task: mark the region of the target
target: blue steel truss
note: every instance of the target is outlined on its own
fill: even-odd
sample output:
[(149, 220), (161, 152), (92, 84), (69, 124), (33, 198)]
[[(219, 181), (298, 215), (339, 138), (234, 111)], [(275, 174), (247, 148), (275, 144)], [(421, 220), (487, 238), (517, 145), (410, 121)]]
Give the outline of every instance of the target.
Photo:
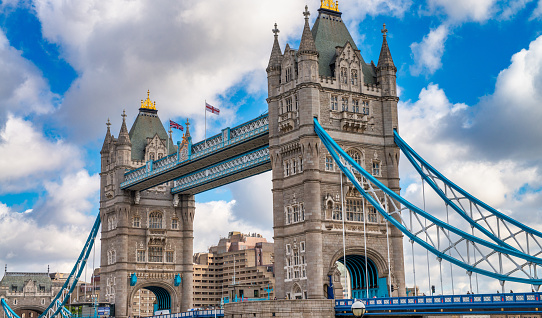
[[(462, 313), (471, 315), (475, 312), (481, 312), (491, 310), (507, 309), (506, 313), (508, 314), (512, 311), (516, 311), (519, 313), (534, 312), (538, 313), (537, 310), (541, 305), (541, 293), (510, 293), (508, 294), (486, 294), (452, 295), (381, 298), (363, 299), (367, 311), (366, 315), (374, 315), (385, 314), (390, 315), (390, 312), (398, 314), (402, 312), (413, 312), (415, 309), (418, 315), (432, 313), (437, 314), (455, 314)], [(354, 302), (354, 299), (345, 299), (341, 300), (335, 300), (335, 309), (337, 316), (352, 316), (351, 307)]]
[[(466, 269), (469, 275), (474, 272), (503, 281), (512, 281), (540, 286), (542, 280), (537, 278), (536, 269), (534, 275), (530, 269), (531, 264), (542, 264), (542, 259), (510, 247), (506, 244), (495, 244), (493, 236), (487, 240), (466, 232), (446, 222), (439, 219), (417, 207), (387, 187), (353, 160), (325, 131), (315, 118), (314, 123), (315, 131), (341, 170), (360, 193), (386, 220), (398, 228), (412, 241), (420, 245), (435, 255), (439, 261), (446, 260), (453, 264)], [(402, 215), (402, 211), (410, 211), (410, 222), (406, 222)], [(363, 178), (362, 182), (355, 177), (354, 172), (361, 174)], [(471, 254), (478, 260), (473, 262), (469, 259)], [(499, 264), (498, 269), (493, 264)]]
[[(64, 306), (69, 299), (73, 291), (76, 287), (80, 277), (85, 267), (86, 263), (94, 244), (96, 236), (99, 230), (101, 220), (99, 213), (93, 226), (81, 253), (73, 268), (61, 289), (47, 308), (38, 318), (53, 318), (60, 314), (63, 318), (69, 313)], [(3, 298), (1, 304), (6, 314), (9, 318), (20, 318), (9, 306)]]
[(268, 113), (233, 128), (229, 128), (223, 129), (221, 133), (193, 145), (189, 144), (189, 149), (187, 158), (181, 160), (177, 153), (168, 156), (154, 161), (148, 161), (143, 167), (128, 171), (124, 175), (125, 181), (121, 183), (120, 188), (125, 189), (144, 180), (148, 179), (174, 169), (185, 164), (190, 161), (218, 152), (224, 149), (247, 141), (255, 137), (267, 134), (269, 130), (269, 122)]
[(173, 189), (170, 191), (173, 193), (178, 193), (192, 189), (206, 183), (220, 179), (225, 178), (241, 171), (246, 170), (269, 163), (270, 163), (270, 159), (268, 145), (250, 152), (230, 159), (184, 176), (175, 180)]
[(410, 162), (420, 175), (440, 197), (444, 201), (473, 227), (491, 238), (500, 245), (519, 250), (530, 255), (538, 256), (542, 254), (542, 233), (500, 212), (476, 198), (452, 182), (429, 164), (408, 145), (395, 130), (395, 141)]

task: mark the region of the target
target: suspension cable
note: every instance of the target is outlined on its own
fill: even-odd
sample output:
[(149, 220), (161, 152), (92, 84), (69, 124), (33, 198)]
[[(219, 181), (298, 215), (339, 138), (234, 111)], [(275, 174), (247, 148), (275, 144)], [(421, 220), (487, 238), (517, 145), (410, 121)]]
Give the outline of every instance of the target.
[(365, 264), (365, 269), (366, 293), (366, 297), (369, 298), (369, 289), (368, 272), (368, 268), (367, 249), (367, 245), (366, 230), (366, 226), (365, 199), (364, 198), (362, 202), (363, 208), (362, 206), (363, 210), (364, 230), (364, 244)]
[[(429, 261), (429, 250), (426, 249), (427, 266), (428, 280), (429, 288), (429, 292), (432, 296), (431, 277)], [(425, 189), (425, 183), (423, 179), (424, 178), (421, 178), (422, 184), (423, 208), (423, 211), (427, 212), (426, 211)], [(424, 218), (424, 224), (425, 228), (424, 232), (426, 233), (426, 241), (429, 241), (429, 238), (427, 228), (427, 220), (428, 219)]]
[[(347, 294), (349, 294), (348, 287), (351, 283), (349, 280), (349, 271), (347, 267), (346, 253), (345, 242), (345, 218), (344, 211), (345, 213), (344, 205), (343, 190), (343, 186), (342, 177), (343, 173), (340, 169), (340, 183), (341, 205), (341, 213), (342, 225), (343, 247), (343, 252), (344, 262), (346, 277), (346, 282)], [(349, 298), (352, 295), (348, 295)]]

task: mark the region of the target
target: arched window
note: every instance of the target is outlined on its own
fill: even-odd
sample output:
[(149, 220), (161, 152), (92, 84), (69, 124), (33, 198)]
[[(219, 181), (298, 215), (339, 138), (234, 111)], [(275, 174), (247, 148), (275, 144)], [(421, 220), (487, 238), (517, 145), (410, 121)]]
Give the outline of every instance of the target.
[(157, 211), (153, 211), (155, 212), (151, 212), (149, 216), (149, 228), (152, 229), (161, 229), (162, 227), (162, 213)]

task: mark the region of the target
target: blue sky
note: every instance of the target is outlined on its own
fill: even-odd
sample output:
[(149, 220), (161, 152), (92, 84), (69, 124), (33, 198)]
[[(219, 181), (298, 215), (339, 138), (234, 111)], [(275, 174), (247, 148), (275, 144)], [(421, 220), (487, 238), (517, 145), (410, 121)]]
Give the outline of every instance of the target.
[[(99, 173), (99, 154), (106, 128), (105, 123), (110, 117), (114, 136), (119, 133), (122, 110), (126, 109), (129, 123), (133, 122), (141, 101), (149, 88), (163, 122), (169, 118), (184, 123), (190, 117), (192, 137), (197, 141), (204, 136), (204, 101), (221, 108), (221, 116), (208, 116), (208, 135), (251, 119), (266, 111), (267, 82), (265, 72), (273, 40), (272, 25), (278, 23), (281, 49), (288, 43), (297, 49), (302, 29), (304, 5), (309, 4), (312, 26), (320, 1), (290, 1), (210, 0), (166, 2), (158, 1), (113, 1), (7, 0), (0, 5), (0, 231), (8, 239), (0, 240), (0, 261), (13, 270), (45, 270), (48, 263), (56, 270), (68, 271), (98, 211)], [(455, 1), (437, 0), (352, 0), (338, 2), (343, 17), (366, 62), (377, 61), (382, 41), (381, 26), (386, 22), (391, 53), (398, 70), (400, 131), (404, 138), (431, 163), (467, 189), (490, 204), (519, 218), (534, 214), (533, 223), (541, 225), (542, 183), (542, 124), (542, 38), (540, 33), (542, 20), (542, 0), (459, 0)], [(198, 195), (195, 250), (201, 251), (232, 230), (258, 232), (272, 238), (270, 177), (269, 173)], [(404, 196), (419, 204), (419, 180), (403, 159), (400, 167)]]

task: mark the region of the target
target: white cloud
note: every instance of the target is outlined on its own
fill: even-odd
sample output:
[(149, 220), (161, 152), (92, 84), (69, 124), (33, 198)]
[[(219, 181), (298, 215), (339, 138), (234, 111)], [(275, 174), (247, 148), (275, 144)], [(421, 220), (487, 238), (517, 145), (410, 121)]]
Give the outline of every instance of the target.
[[(420, 155), (452, 181), (483, 201), (522, 222), (529, 220), (528, 225), (534, 228), (542, 227), (541, 207), (542, 201), (542, 150), (540, 144), (542, 113), (540, 88), (542, 81), (542, 36), (530, 43), (529, 48), (516, 53), (512, 58), (510, 66), (499, 74), (493, 94), (485, 97), (476, 105), (469, 107), (463, 103), (452, 104), (438, 85), (430, 84), (419, 93), (418, 101), (399, 102), (400, 134)], [(423, 207), (420, 178), (403, 156), (400, 167), (404, 197), (418, 206)], [(434, 215), (446, 218), (445, 207), (440, 199), (426, 185), (426, 209)], [(465, 292), (469, 285), (468, 277), (463, 275), (464, 271), (455, 269), (455, 290)], [(480, 291), (493, 292), (501, 289), (497, 282), (478, 276)], [(420, 248), (414, 251), (418, 271), (425, 272), (426, 252)], [(405, 244), (408, 285), (412, 285), (412, 262), (409, 243)], [(432, 283), (440, 290), (437, 264), (430, 255), (430, 271), (437, 274), (432, 276)], [(420, 274), (417, 282), (425, 292), (428, 287), (428, 275)], [(507, 289), (530, 290), (530, 286), (506, 283)], [(444, 277), (448, 277), (449, 264), (443, 263)], [(451, 291), (451, 282), (445, 278), (445, 290)], [(456, 217), (451, 219), (451, 224), (460, 220)]]
[(487, 20), (491, 17), (495, 10), (495, 5), (498, 0), (479, 0), (475, 1), (467, 0), (458, 0), (454, 1), (440, 0), (428, 0), (427, 3), (430, 11), (434, 12), (437, 11), (441, 11), (448, 16), (451, 21), (471, 21), (482, 22)]
[(412, 0), (406, 0), (392, 1), (390, 0), (357, 0), (353, 1), (345, 1), (339, 3), (339, 10), (350, 15), (349, 19), (355, 19), (359, 21), (364, 20), (367, 15), (371, 16), (386, 15), (386, 16), (403, 17), (405, 13), (412, 5)]
[(8, 112), (18, 115), (45, 114), (53, 111), (59, 102), (59, 96), (50, 92), (47, 81), (43, 78), (40, 70), (30, 62), (22, 57), (22, 52), (17, 50), (11, 46), (3, 31), (0, 29), (0, 125)]
[(418, 43), (412, 43), (410, 47), (412, 51), (414, 62), (415, 64), (410, 67), (410, 72), (414, 75), (418, 75), (422, 73), (431, 74), (441, 68), (442, 64), (441, 60), (444, 53), (444, 45), (450, 32), (449, 27), (443, 24), (437, 28), (430, 31), (430, 33), (424, 37), (422, 41)]
[(531, 20), (534, 19), (538, 19), (542, 18), (542, 0), (538, 0), (537, 7), (536, 5), (535, 11), (534, 9), (530, 18)]
[(227, 237), (228, 233), (232, 231), (239, 231), (243, 233), (256, 232), (263, 235), (268, 241), (272, 241), (272, 228), (268, 227), (266, 228), (255, 226), (246, 222), (240, 217), (234, 215), (233, 211), (237, 202), (233, 200), (229, 202), (221, 201), (214, 201), (203, 203), (196, 203), (196, 213), (194, 221), (194, 252), (206, 252), (210, 246), (217, 244), (220, 237)]
[[(110, 116), (115, 124), (119, 124), (121, 109), (126, 108), (129, 116), (135, 116), (141, 100), (149, 88), (151, 92), (151, 99), (156, 100), (160, 118), (177, 117), (192, 117), (196, 124), (192, 131), (196, 140), (203, 137), (203, 116), (202, 107), (205, 100), (220, 107), (219, 97), (237, 84), (246, 82), (257, 83), (256, 88), (265, 87), (266, 77), (265, 70), (273, 41), (271, 30), (276, 21), (281, 32), (279, 38), (284, 49), (286, 40), (293, 36), (297, 39), (302, 33), (304, 1), (242, 1), (226, 2), (217, 0), (190, 2), (177, 2), (164, 6), (158, 6), (152, 1), (95, 1), (91, 0), (68, 3), (63, 0), (36, 1), (35, 6), (46, 38), (61, 46), (65, 59), (78, 71), (79, 76), (66, 94), (59, 114), (60, 120), (70, 121), (73, 135), (82, 138), (94, 137), (105, 133), (102, 124)], [(219, 127), (235, 118), (235, 114), (222, 107), (221, 116), (213, 119)], [(314, 13), (320, 2), (313, 0), (308, 3)], [(211, 131), (215, 123), (211, 122), (209, 126)]]
[(0, 132), (0, 166), (0, 184), (3, 192), (19, 191), (23, 189), (33, 188), (40, 184), (39, 180), (45, 176), (49, 176), (60, 171), (69, 171), (82, 165), (79, 154), (79, 150), (74, 146), (67, 144), (60, 140), (49, 140), (33, 127), (31, 122), (27, 121), (9, 114), (5, 126)]
[[(30, 210), (23, 213), (13, 210), (4, 204), (0, 202), (0, 253), (0, 263), (8, 265), (12, 270), (21, 271), (46, 271), (46, 266), (50, 265), (52, 271), (69, 272), (73, 266), (88, 236), (97, 211), (92, 211), (92, 207), (96, 204), (98, 187), (98, 175), (90, 176), (86, 171), (81, 171), (73, 175), (68, 175), (58, 184), (49, 184), (47, 197)], [(97, 244), (97, 260), (96, 264), (99, 264), (99, 244)]]

